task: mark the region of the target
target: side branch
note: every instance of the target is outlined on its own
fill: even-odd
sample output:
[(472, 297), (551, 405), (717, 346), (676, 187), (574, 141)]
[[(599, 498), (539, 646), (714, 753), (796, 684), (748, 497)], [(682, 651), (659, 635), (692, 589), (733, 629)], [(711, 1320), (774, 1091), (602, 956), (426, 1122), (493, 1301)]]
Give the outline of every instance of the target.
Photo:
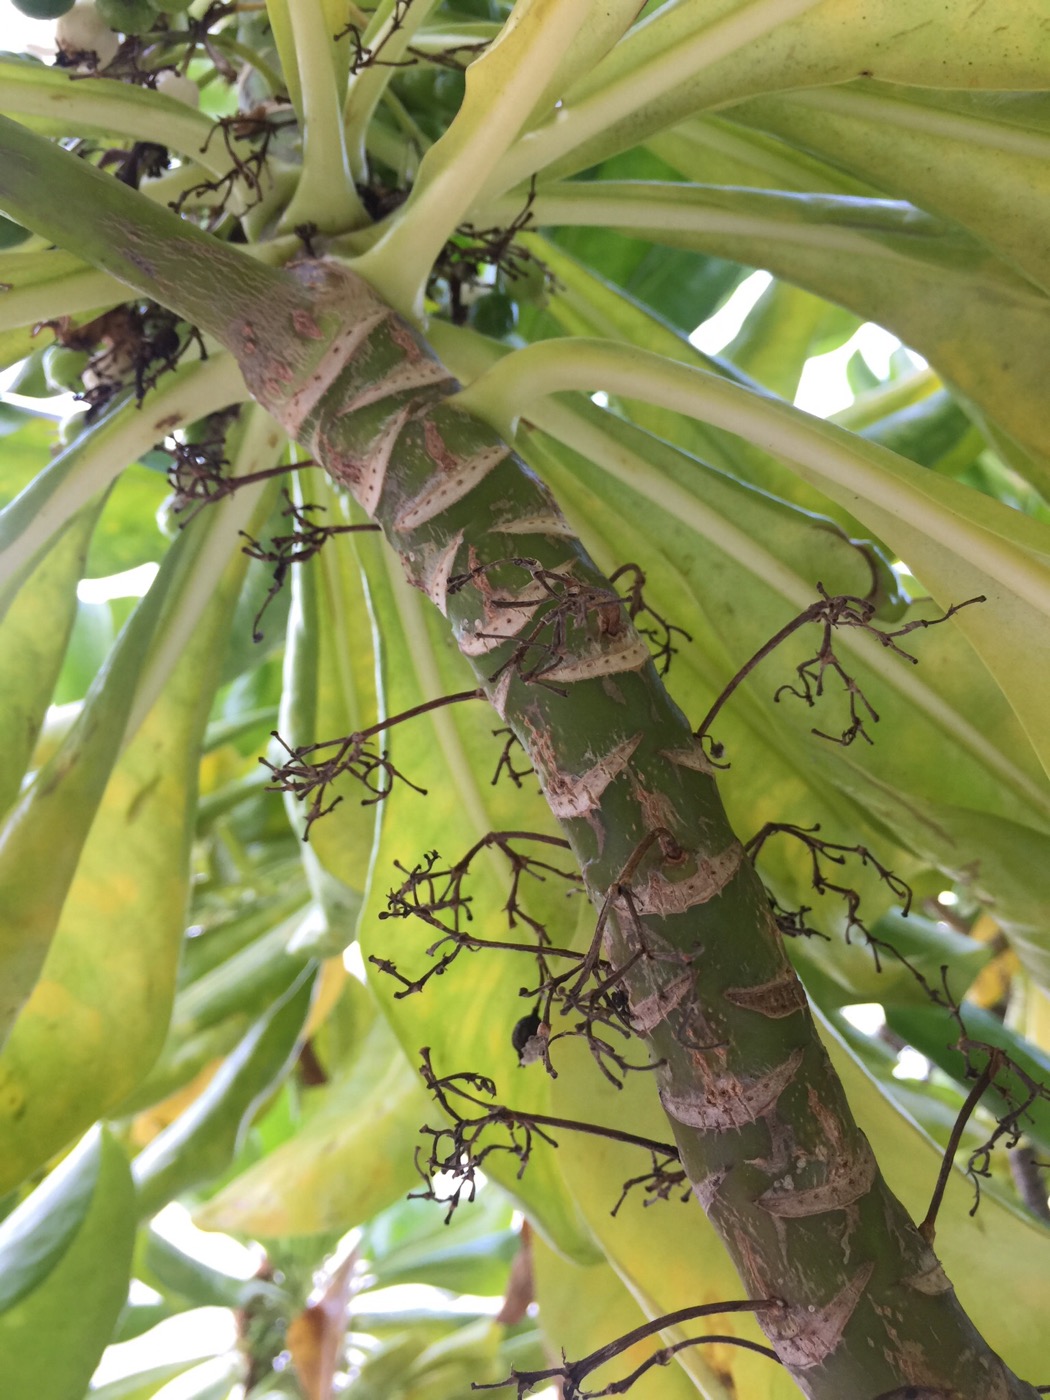
[(631, 1374), (599, 1391), (583, 1391), (580, 1386), (588, 1376), (638, 1343), (669, 1329), (705, 1317), (741, 1313), (757, 1314), (783, 1311), (785, 1306), (781, 1299), (748, 1300), (744, 1299), (694, 1306), (660, 1316), (615, 1339), (576, 1361), (540, 1370), (520, 1371), (513, 1367), (507, 1381), (483, 1384), (472, 1383), (474, 1391), (503, 1389), (515, 1384), (519, 1400), (543, 1382), (562, 1381), (564, 1400), (592, 1400), (596, 1397), (623, 1394), (647, 1371), (657, 1365), (667, 1365), (676, 1353), (684, 1348), (704, 1343), (718, 1343), (738, 1345), (779, 1362), (776, 1353), (770, 1348), (734, 1336), (701, 1336), (670, 1344), (654, 1353)]

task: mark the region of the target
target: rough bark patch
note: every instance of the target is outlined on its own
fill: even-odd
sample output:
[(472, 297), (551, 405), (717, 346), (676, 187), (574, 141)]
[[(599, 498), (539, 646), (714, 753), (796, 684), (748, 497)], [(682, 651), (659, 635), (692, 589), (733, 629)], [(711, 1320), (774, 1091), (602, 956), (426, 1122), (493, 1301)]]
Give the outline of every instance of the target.
[(332, 339), (306, 381), (279, 408), (275, 405), (269, 405), (291, 438), (299, 438), (302, 425), (328, 391), (335, 380), (377, 328), (392, 314), (388, 308), (382, 307), (350, 325)]
[[(443, 615), (447, 617), (447, 599), (448, 583), (455, 560), (463, 541), (464, 531), (459, 529), (446, 545), (436, 550), (430, 547), (424, 547), (422, 567), (418, 575), (418, 585)], [(406, 571), (411, 577), (414, 572), (406, 560)]]
[(744, 858), (744, 848), (737, 842), (724, 851), (714, 856), (700, 860), (693, 875), (674, 882), (658, 871), (651, 874), (643, 885), (634, 887), (633, 892), (638, 911), (645, 914), (666, 915), (682, 913), (715, 897), (731, 882)]
[(796, 1189), (791, 1186), (770, 1188), (759, 1197), (757, 1204), (774, 1216), (782, 1218), (802, 1218), (844, 1208), (868, 1193), (873, 1185), (877, 1175), (877, 1165), (866, 1140), (861, 1139), (858, 1145), (859, 1149), (853, 1157), (837, 1157), (827, 1165), (825, 1180), (817, 1185)]
[(765, 1075), (756, 1077), (727, 1075), (712, 1077), (701, 1092), (677, 1093), (661, 1088), (660, 1097), (665, 1110), (680, 1123), (705, 1130), (719, 1132), (741, 1127), (755, 1121), (772, 1108), (796, 1074), (803, 1060), (803, 1051), (797, 1048), (784, 1062)]
[(929, 1267), (916, 1274), (910, 1276), (904, 1280), (906, 1286), (928, 1296), (934, 1296), (951, 1291), (953, 1287), (941, 1264), (931, 1253), (932, 1262)]
[(711, 1206), (729, 1173), (729, 1168), (724, 1167), (716, 1170), (701, 1181), (692, 1183), (694, 1192), (706, 1215), (710, 1210)]
[(619, 743), (582, 775), (567, 774), (557, 770), (545, 770), (540, 774), (546, 799), (554, 815), (561, 820), (565, 820), (582, 817), (599, 806), (601, 797), (611, 782), (625, 770), (643, 736), (641, 731)]
[(688, 970), (668, 984), (650, 995), (636, 1001), (630, 998), (630, 1015), (634, 1029), (647, 1034), (663, 1021), (692, 991), (696, 975), (692, 970)]
[(723, 994), (724, 998), (736, 1006), (753, 1011), (768, 1018), (781, 1019), (807, 1007), (807, 999), (803, 989), (792, 969), (786, 968), (781, 975), (768, 982), (747, 987), (728, 988)]
[(671, 750), (663, 750), (661, 755), (677, 766), (683, 767), (709, 775), (713, 775), (715, 771), (700, 742), (687, 747)]
[(636, 634), (625, 631), (622, 637), (612, 642), (592, 642), (574, 655), (542, 671), (543, 681), (569, 683), (637, 670), (651, 661), (647, 644)]
[(412, 361), (406, 361), (391, 370), (379, 381), (362, 389), (339, 408), (338, 417), (347, 416), (392, 396), (445, 383), (454, 383), (452, 377), (439, 362), (425, 357)]
[(576, 540), (576, 532), (560, 513), (552, 511), (540, 514), (526, 515), (502, 522), (493, 527), (493, 533), (516, 535), (528, 535), (535, 534)]
[(791, 1368), (803, 1370), (823, 1363), (836, 1348), (874, 1270), (874, 1261), (868, 1261), (859, 1268), (832, 1301), (821, 1309), (796, 1305), (784, 1313), (770, 1313), (764, 1321), (764, 1327), (782, 1364)]

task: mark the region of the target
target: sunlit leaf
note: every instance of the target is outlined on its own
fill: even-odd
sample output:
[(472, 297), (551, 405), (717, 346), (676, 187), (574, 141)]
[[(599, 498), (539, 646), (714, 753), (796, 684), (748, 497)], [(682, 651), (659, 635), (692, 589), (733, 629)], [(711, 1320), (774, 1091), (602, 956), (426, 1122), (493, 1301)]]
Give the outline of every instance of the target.
[(241, 1232), (265, 1238), (348, 1231), (406, 1193), (419, 1180), (412, 1160), (420, 1126), (434, 1113), (417, 1074), (400, 1053), (384, 1021), (375, 1023), (361, 1059), (345, 1073), (315, 1092), (296, 1136), (225, 1186), (194, 1214), (199, 1226)]

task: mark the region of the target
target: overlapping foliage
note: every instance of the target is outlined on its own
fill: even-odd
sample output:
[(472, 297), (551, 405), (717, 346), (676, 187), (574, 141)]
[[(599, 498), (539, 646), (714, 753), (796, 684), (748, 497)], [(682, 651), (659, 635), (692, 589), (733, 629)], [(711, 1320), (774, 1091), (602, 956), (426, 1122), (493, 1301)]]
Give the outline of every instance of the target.
[[(921, 1219), (962, 1104), (993, 1043), (1011, 1056), (957, 1145), (984, 1188), (956, 1172), (937, 1221), (937, 1251), (981, 1331), (1021, 1375), (1050, 1382), (1035, 1314), (1050, 1292), (1050, 1244), (1037, 1169), (1021, 1202), (1004, 1150), (1016, 1137), (1050, 1151), (1050, 1014), (1050, 725), (1050, 477), (1043, 421), (1048, 40), (1036, 0), (973, 8), (902, 0), (865, 15), (838, 0), (672, 0), (662, 7), (547, 0), (461, 5), (270, 1), (267, 7), (125, 5), (121, 46), (101, 76), (79, 50), (60, 67), (0, 58), (0, 110), (272, 263), (313, 248), (354, 257), (390, 302), (419, 315), (474, 411), (507, 431), (608, 574), (644, 583), (644, 624), (666, 648), (671, 692), (697, 726), (717, 707), (708, 738), (735, 828), (746, 838), (777, 825), (755, 852), (853, 1105), (895, 1190)], [(534, 1138), (529, 1159), (486, 1157), (493, 1184), (452, 1216), (413, 1200), (420, 1125), (443, 1123), (417, 1072), (423, 1045), (442, 1070), (484, 1072), (513, 1109), (667, 1138), (647, 1075), (602, 1076), (576, 1039), (552, 1047), (556, 1079), (520, 1063), (511, 1033), (532, 1008), (533, 961), (518, 952), (465, 950), (417, 995), (400, 994), (434, 965), (435, 937), (389, 896), (414, 870), (450, 870), (491, 833), (555, 833), (535, 784), (477, 700), (429, 710), (384, 732), (384, 720), (474, 685), (444, 626), (350, 505), (246, 398), (232, 360), (77, 255), (11, 226), (0, 259), (0, 353), (20, 368), (4, 418), (0, 572), (5, 825), (0, 840), (0, 1190), (6, 1191), (0, 1357), (26, 1357), (14, 1393), (80, 1400), (103, 1348), (175, 1313), (213, 1302), (239, 1310), (243, 1352), (206, 1392), (327, 1396), (333, 1368), (350, 1367), (347, 1394), (447, 1398), (544, 1362), (542, 1346), (581, 1355), (650, 1316), (734, 1297), (740, 1289), (699, 1211), (622, 1188), (649, 1165), (636, 1146), (560, 1129)], [(541, 926), (555, 944), (585, 947), (595, 924), (560, 856), (528, 839), (483, 843), (459, 886), (478, 937), (516, 943)], [(766, 1357), (725, 1343), (683, 1350), (631, 1394), (778, 1397), (797, 1393)], [(807, 360), (846, 345), (868, 319), (889, 328), (930, 363), (898, 353), (882, 375), (856, 350), (846, 366), (854, 402), (826, 425), (790, 408)], [(200, 1224), (264, 1242), (267, 1269), (247, 1284), (194, 1264), (149, 1224), (170, 1200), (189, 1201)], [(508, 1299), (505, 1308), (370, 1314), (369, 1288), (406, 1281)], [(756, 266), (774, 277), (720, 358), (704, 356), (687, 338)], [(823, 635), (817, 613), (720, 700), (734, 675), (820, 594), (851, 599), (861, 623)], [(152, 561), (160, 569), (143, 601), (80, 602), (76, 585)], [(93, 1393), (159, 1395), (174, 1372), (163, 1368)], [(88, 400), (51, 438), (51, 396), (71, 384)], [(357, 766), (319, 789), (311, 763), (348, 752)], [(866, 1036), (843, 1011), (878, 1002), (887, 1028)], [(157, 89), (175, 69), (199, 90), (199, 110)], [(338, 1253), (309, 1307), (313, 1272), (352, 1228), (353, 1254)], [(61, 1322), (83, 1290), (87, 1257), (98, 1282), (74, 1329)], [(934, 1065), (922, 1080), (898, 1077), (907, 1045)], [(724, 1317), (719, 1334), (757, 1340), (752, 1320)], [(539, 1232), (531, 1247), (511, 1231), (512, 1203)], [(342, 950), (357, 943), (368, 984), (345, 972)], [(132, 1277), (156, 1290), (152, 1305), (125, 1303)], [(524, 1313), (529, 1253), (540, 1319)]]

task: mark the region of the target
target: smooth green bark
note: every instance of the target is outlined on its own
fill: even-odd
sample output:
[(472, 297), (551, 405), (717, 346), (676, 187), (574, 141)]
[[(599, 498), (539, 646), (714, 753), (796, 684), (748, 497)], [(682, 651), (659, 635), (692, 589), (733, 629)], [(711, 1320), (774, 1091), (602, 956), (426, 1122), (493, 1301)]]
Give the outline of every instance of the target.
[[(609, 903), (608, 955), (616, 964), (633, 961), (627, 984), (633, 1024), (659, 1061), (660, 1093), (690, 1178), (753, 1297), (783, 1298), (784, 1308), (762, 1319), (777, 1352), (805, 1394), (819, 1400), (900, 1400), (907, 1396), (962, 1400), (1032, 1400), (1037, 1391), (1011, 1374), (970, 1324), (932, 1252), (884, 1184), (821, 1044), (769, 911), (766, 893), (729, 828), (706, 759), (614, 595), (569, 529), (549, 493), (492, 430), (449, 401), (458, 387), (415, 331), (355, 275), (335, 263), (315, 260), (278, 274), (198, 234), (81, 165), (69, 173), (68, 158), (6, 122), (0, 124), (0, 206), (209, 330), (233, 351), (254, 394), (383, 527), (409, 578), (441, 609), (492, 704), (528, 749), (551, 807), (568, 834), (596, 907)], [(49, 194), (44, 162), (61, 161), (63, 198), (83, 186), (75, 220)]]

